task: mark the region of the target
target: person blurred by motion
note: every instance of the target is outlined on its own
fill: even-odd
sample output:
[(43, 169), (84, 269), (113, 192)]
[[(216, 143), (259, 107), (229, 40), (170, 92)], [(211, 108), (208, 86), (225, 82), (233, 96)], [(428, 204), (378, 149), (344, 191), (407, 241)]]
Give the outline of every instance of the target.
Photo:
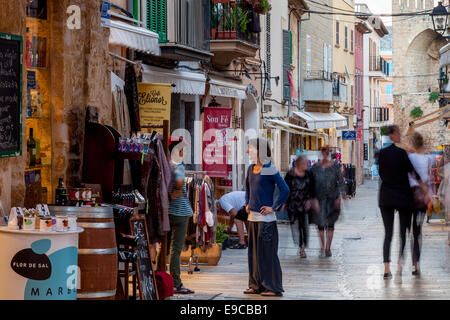
[[(330, 161), (330, 149), (328, 145), (321, 148), (322, 159), (311, 168), (311, 172), (313, 176), (314, 184), (314, 193), (315, 197), (312, 202), (312, 207), (315, 212), (312, 219), (318, 228), (321, 249), (320, 253), (320, 257), (332, 257), (331, 246), (334, 234), (334, 226), (340, 214), (342, 194), (344, 193), (344, 187), (342, 171), (340, 166), (334, 161)], [(326, 242), (325, 240), (326, 233)]]
[[(264, 296), (281, 296), (284, 291), (282, 284), (282, 272), (280, 262), (278, 256), (278, 234), (276, 212), (280, 209), (287, 199), (289, 195), (289, 188), (281, 176), (277, 168), (270, 162), (271, 152), (267, 140), (261, 138), (257, 138), (249, 141), (247, 153), (249, 154), (250, 161), (254, 164), (249, 166), (246, 181), (246, 208), (248, 215), (249, 226), (248, 237), (249, 289), (245, 290), (243, 294), (260, 294)], [(278, 198), (274, 200), (274, 192), (276, 185), (280, 191)]]
[(232, 249), (246, 249), (247, 247), (245, 240), (244, 223), (247, 222), (248, 216), (245, 209), (246, 201), (246, 191), (233, 191), (222, 196), (219, 200), (217, 205), (219, 210), (223, 210), (230, 215), (230, 224), (229, 226), (230, 232), (233, 224), (236, 224), (237, 231), (239, 236), (239, 243), (229, 248)]
[(296, 158), (293, 168), (285, 175), (285, 181), (289, 188), (290, 192), (288, 199), (285, 205), (289, 218), (294, 242), (299, 245), (301, 258), (306, 258), (305, 248), (308, 246), (308, 225), (309, 223), (308, 214), (311, 208), (311, 199), (314, 198), (314, 182), (313, 177), (307, 166), (307, 159), (301, 155)]
[(186, 237), (189, 219), (194, 214), (188, 199), (185, 183), (185, 168), (183, 163), (184, 151), (186, 144), (182, 137), (175, 139), (169, 144), (170, 162), (174, 177), (174, 184), (170, 194), (169, 213), (169, 217), (171, 228), (170, 251), (170, 273), (174, 280), (175, 293), (180, 294), (191, 294), (195, 292), (183, 286), (180, 275), (180, 257), (184, 242)]
[[(412, 173), (409, 174), (409, 181), (415, 195), (415, 207), (413, 212), (412, 225), (413, 238), (412, 245), (412, 260), (414, 268), (412, 275), (420, 275), (420, 266), (419, 268), (422, 238), (422, 225), (427, 212), (428, 205), (431, 203), (432, 199), (429, 188), (429, 172), (432, 162), (431, 156), (424, 152), (424, 140), (422, 135), (415, 131), (409, 138), (413, 153), (412, 151), (408, 156), (416, 171), (420, 176), (426, 187), (424, 190)], [(417, 199), (422, 197), (425, 199)]]
[(406, 240), (406, 233), (410, 230), (414, 199), (414, 195), (409, 183), (409, 173), (414, 174), (421, 185), (422, 183), (420, 178), (417, 174), (405, 150), (396, 146), (401, 142), (400, 128), (394, 124), (386, 128), (392, 145), (380, 150), (378, 160), (381, 183), (379, 194), (379, 205), (385, 230), (385, 235), (383, 247), (383, 261), (385, 266), (384, 275), (384, 279), (389, 279), (393, 277), (390, 270), (390, 251), (393, 234), (394, 218), (394, 213), (396, 209), (399, 213), (400, 223), (400, 250), (398, 262), (397, 279), (401, 280), (404, 257), (404, 251)]

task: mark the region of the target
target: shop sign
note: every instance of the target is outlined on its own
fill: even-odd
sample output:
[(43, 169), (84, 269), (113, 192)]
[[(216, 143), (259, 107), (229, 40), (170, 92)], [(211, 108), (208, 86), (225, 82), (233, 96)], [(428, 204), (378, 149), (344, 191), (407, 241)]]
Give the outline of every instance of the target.
[(76, 300), (78, 277), (78, 269), (77, 262), (78, 251), (77, 247), (68, 243), (64, 245), (64, 239), (55, 251), (49, 252), (52, 246), (52, 240), (48, 239), (41, 239), (31, 243), (30, 247), (11, 252), (3, 252), (4, 256), (11, 254), (12, 258), (8, 262), (13, 273), (7, 270), (3, 270), (2, 282), (0, 285), (0, 294), (4, 297), (9, 294), (4, 290), (14, 289), (9, 291), (10, 299), (39, 300)]
[(357, 132), (355, 131), (342, 131), (342, 140), (351, 140), (356, 141), (357, 139)]
[(361, 141), (361, 139), (362, 135), (361, 130), (356, 130), (356, 141)]
[(108, 1), (102, 1), (101, 8), (101, 25), (104, 27), (110, 27), (111, 23), (111, 14), (110, 16), (111, 3)]
[[(138, 83), (138, 99), (140, 110), (140, 125), (163, 125), (163, 120), (168, 120), (170, 129), (171, 101), (171, 84), (158, 84)], [(161, 134), (163, 129), (157, 129)]]
[(229, 171), (227, 161), (227, 132), (231, 125), (231, 108), (205, 107), (204, 110), (204, 123), (203, 146), (203, 170), (207, 172), (210, 177), (218, 177), (225, 178), (229, 176)]

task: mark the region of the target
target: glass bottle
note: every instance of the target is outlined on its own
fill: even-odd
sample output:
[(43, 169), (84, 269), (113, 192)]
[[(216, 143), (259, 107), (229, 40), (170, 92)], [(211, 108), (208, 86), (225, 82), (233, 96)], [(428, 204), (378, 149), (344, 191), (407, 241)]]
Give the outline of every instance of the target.
[(29, 155), (29, 166), (32, 167), (36, 165), (36, 142), (34, 138), (33, 137), (33, 128), (30, 128), (29, 133), (29, 138), (27, 141), (27, 152)]
[(64, 183), (63, 178), (59, 178), (59, 181), (58, 186), (55, 191), (55, 204), (58, 206), (67, 206), (68, 202), (68, 195), (67, 190)]

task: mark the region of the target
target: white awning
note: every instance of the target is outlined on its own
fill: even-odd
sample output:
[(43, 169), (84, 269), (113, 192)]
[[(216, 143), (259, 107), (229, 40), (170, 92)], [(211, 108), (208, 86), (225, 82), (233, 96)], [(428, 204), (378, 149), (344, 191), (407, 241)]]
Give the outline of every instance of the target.
[(337, 128), (346, 127), (347, 125), (347, 118), (337, 113), (331, 113), (309, 112), (295, 112), (294, 110), (293, 114), (298, 117), (306, 121), (309, 129), (327, 129), (335, 127)]
[(205, 91), (206, 77), (204, 73), (199, 73), (195, 72), (167, 69), (147, 65), (143, 64), (143, 82), (148, 83), (166, 83), (175, 84), (175, 87), (172, 88), (172, 92), (181, 94), (204, 95)]
[(450, 44), (448, 44), (446, 45), (440, 49), (440, 68), (450, 65)]
[(234, 98), (245, 100), (247, 97), (246, 89), (247, 91), (247, 86), (242, 85), (231, 82), (215, 79), (211, 78), (209, 81), (210, 85), (210, 96), (216, 96)]
[(109, 43), (112, 44), (122, 46), (138, 51), (153, 55), (160, 56), (161, 54), (159, 43), (159, 36), (158, 34), (144, 28), (135, 26), (116, 20), (111, 20)]
[(311, 136), (322, 137), (322, 138), (326, 136), (326, 134), (324, 133), (313, 130), (296, 125), (284, 121), (273, 119), (268, 119), (264, 121), (264, 126), (270, 128), (282, 130), (288, 132), (299, 135)]

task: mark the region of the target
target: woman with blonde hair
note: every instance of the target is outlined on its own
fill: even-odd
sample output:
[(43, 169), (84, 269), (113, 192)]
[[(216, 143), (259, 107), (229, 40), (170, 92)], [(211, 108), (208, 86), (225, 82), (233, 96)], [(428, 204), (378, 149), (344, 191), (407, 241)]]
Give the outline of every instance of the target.
[(412, 260), (414, 268), (413, 275), (420, 275), (419, 263), (420, 259), (422, 234), (422, 226), (427, 210), (428, 205), (431, 201), (431, 197), (428, 186), (429, 184), (429, 170), (432, 160), (430, 156), (424, 152), (424, 140), (422, 135), (415, 131), (409, 138), (412, 152), (408, 156), (415, 170), (422, 180), (423, 184), (419, 183), (414, 175), (410, 173), (409, 178), (410, 185), (413, 189), (415, 200), (415, 207), (413, 211), (412, 228), (413, 233), (412, 254)]

